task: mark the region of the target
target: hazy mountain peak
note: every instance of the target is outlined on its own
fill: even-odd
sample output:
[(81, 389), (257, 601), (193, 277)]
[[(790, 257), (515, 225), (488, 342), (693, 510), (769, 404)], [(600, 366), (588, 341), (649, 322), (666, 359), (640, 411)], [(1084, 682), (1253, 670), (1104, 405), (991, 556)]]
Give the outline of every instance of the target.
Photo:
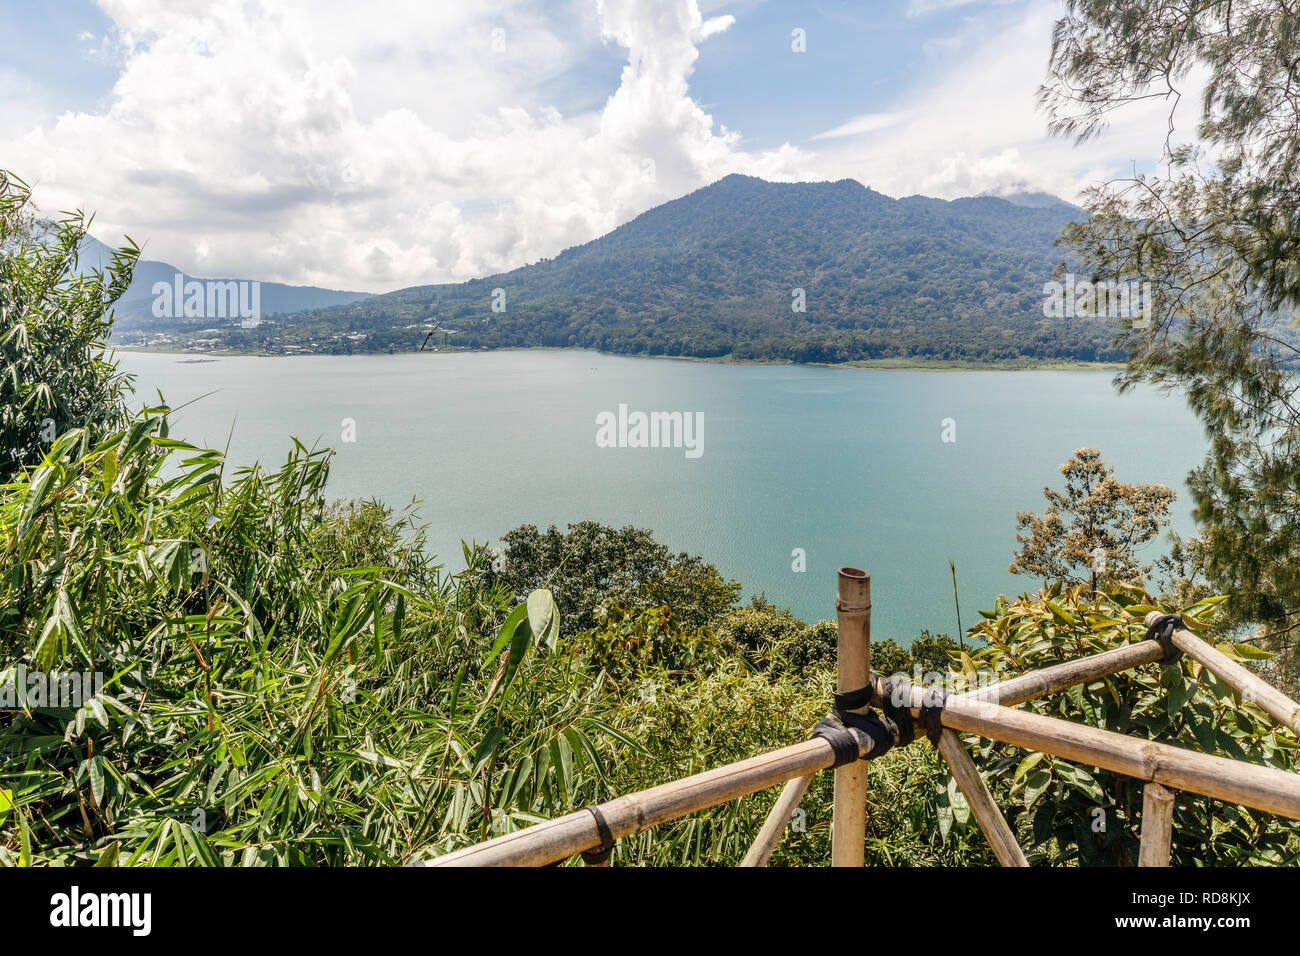
[[(370, 293), (345, 291), (229, 277), (199, 277), (188, 274), (166, 262), (142, 258), (136, 262), (130, 286), (114, 306), (115, 327), (123, 330), (158, 324), (153, 314), (154, 288), (159, 281), (174, 286), (177, 275), (181, 276), (182, 285), (191, 280), (203, 282), (260, 281), (260, 310), (267, 315), (292, 313), (312, 309), (344, 305), (369, 297)], [(79, 251), (78, 270), (84, 274), (94, 269), (107, 269), (115, 249), (88, 234), (82, 242)]]
[(1014, 205), (1030, 208), (1045, 209), (1063, 207), (1073, 210), (1079, 210), (1079, 207), (1061, 198), (1049, 193), (1038, 191), (1018, 191), (1001, 194), (985, 193), (980, 195), (1001, 199)]

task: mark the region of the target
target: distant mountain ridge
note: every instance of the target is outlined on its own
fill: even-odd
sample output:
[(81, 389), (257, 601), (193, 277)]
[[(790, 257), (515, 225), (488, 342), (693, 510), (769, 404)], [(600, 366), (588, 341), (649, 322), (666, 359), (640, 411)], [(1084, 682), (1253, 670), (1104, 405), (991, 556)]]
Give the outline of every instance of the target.
[(1064, 225), (1081, 214), (1066, 202), (1026, 205), (991, 196), (945, 201), (917, 196), (894, 200), (855, 181), (780, 183), (735, 174), (648, 211), (599, 238), (511, 272), (461, 283), (420, 286), (290, 316), (264, 329), (224, 333), (222, 344), (232, 347), (317, 351), (404, 350), (420, 347), (434, 323), (441, 323), (438, 347), (587, 347), (628, 354), (814, 362), (907, 358), (973, 361), (1108, 359), (1112, 331), (1102, 319), (1045, 319), (1043, 287), (1064, 255), (1053, 243)]
[[(115, 305), (115, 332), (173, 324), (174, 320), (159, 319), (153, 315), (154, 289), (157, 282), (174, 285), (176, 276), (180, 274), (183, 283), (190, 280), (208, 282), (255, 281), (248, 279), (202, 277), (192, 276), (170, 264), (156, 260), (141, 259), (136, 263), (131, 283), (127, 291)], [(369, 297), (371, 293), (351, 292), (262, 281), (260, 285), (260, 305), (262, 314), (285, 314), (348, 304)], [(104, 268), (114, 251), (110, 246), (88, 235), (80, 246), (79, 269)], [(209, 324), (205, 317), (188, 321), (198, 325)]]
[(993, 197), (1002, 199), (1013, 204), (1030, 208), (1051, 208), (1064, 207), (1079, 215), (1083, 213), (1082, 209), (1051, 193), (1028, 191), (997, 194), (985, 194)]

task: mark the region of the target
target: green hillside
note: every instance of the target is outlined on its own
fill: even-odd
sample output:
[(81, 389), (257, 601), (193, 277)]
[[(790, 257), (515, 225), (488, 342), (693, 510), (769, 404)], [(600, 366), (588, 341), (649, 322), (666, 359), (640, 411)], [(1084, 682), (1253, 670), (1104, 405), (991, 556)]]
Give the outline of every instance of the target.
[[(965, 361), (1114, 359), (1107, 322), (1043, 318), (1043, 285), (1062, 256), (1052, 242), (1079, 211), (1060, 201), (1034, 208), (991, 197), (947, 201), (918, 197), (894, 200), (852, 181), (780, 184), (736, 175), (650, 210), (599, 239), (514, 271), (464, 283), (420, 286), (292, 316), (255, 330), (229, 329), (220, 344), (235, 348), (339, 352), (405, 350), (419, 347), (433, 322), (444, 323), (431, 348), (586, 347), (627, 354), (817, 362), (904, 358)], [(804, 311), (794, 311), (798, 289), (803, 289)]]

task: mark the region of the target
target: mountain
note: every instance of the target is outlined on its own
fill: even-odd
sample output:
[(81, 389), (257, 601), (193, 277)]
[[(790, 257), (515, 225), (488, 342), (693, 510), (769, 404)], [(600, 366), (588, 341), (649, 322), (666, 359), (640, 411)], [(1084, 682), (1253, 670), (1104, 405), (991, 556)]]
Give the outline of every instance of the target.
[(433, 322), (444, 323), (432, 343), (441, 347), (578, 346), (630, 354), (818, 362), (911, 358), (983, 362), (1110, 359), (1111, 329), (1104, 320), (1044, 318), (1044, 286), (1063, 254), (1052, 242), (1079, 211), (1065, 203), (1029, 207), (991, 196), (946, 201), (916, 196), (895, 200), (853, 181), (778, 184), (736, 174), (640, 215), (601, 238), (507, 273), (462, 283), (420, 286), (292, 316), (259, 329), (224, 332), (220, 345), (302, 351), (405, 350), (419, 347)]
[[(176, 320), (158, 319), (153, 313), (155, 283), (162, 282), (174, 287), (176, 277), (180, 274), (182, 283), (196, 279), (200, 282), (216, 282), (247, 281), (228, 279), (201, 279), (187, 274), (165, 262), (141, 259), (137, 261), (130, 286), (114, 307), (115, 318), (114, 333), (178, 324)], [(297, 286), (271, 282), (260, 282), (260, 308), (263, 315), (284, 314), (344, 305), (369, 297), (370, 293), (337, 291), (311, 286)], [(81, 244), (78, 266), (83, 272), (95, 268), (105, 268), (112, 255), (114, 249), (88, 235)], [(191, 327), (212, 325), (208, 319), (188, 319)]]
[(1083, 210), (1054, 195), (1043, 192), (1012, 192), (995, 196), (1013, 204), (1030, 208), (1055, 208), (1064, 207), (1077, 217)]

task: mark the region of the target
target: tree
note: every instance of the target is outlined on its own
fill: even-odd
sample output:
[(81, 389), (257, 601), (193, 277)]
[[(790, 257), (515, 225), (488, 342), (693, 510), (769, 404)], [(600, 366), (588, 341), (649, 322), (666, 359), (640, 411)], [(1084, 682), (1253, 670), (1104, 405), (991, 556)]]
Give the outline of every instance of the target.
[(717, 626), (719, 635), (731, 641), (743, 656), (760, 671), (797, 674), (807, 669), (834, 667), (837, 653), (837, 631), (834, 621), (823, 620), (808, 625), (788, 608), (775, 605), (763, 595), (752, 595), (748, 605), (731, 609)]
[(77, 273), (78, 254), (91, 222), (79, 211), (52, 223), (38, 218), (30, 200), (30, 188), (11, 174), (0, 170), (0, 483), (12, 480), (23, 467), (37, 464), (56, 436), (74, 428), (87, 428), (94, 436), (110, 431), (124, 421), (122, 392), (128, 380), (104, 354), (112, 321), (110, 307), (129, 285), (139, 250), (131, 243), (115, 252), (106, 269)]
[(1054, 33), (1049, 79), (1039, 92), (1054, 131), (1084, 139), (1101, 134), (1111, 113), (1137, 100), (1161, 97), (1176, 105), (1188, 76), (1206, 76), (1198, 127), (1202, 148), (1175, 144), (1172, 107), (1164, 167), (1160, 172), (1098, 185), (1088, 193), (1088, 219), (1067, 228), (1064, 237), (1098, 279), (1150, 280), (1153, 293), (1149, 315), (1123, 323), (1115, 339), (1128, 361), (1117, 383), (1125, 390), (1142, 381), (1183, 391), (1211, 440), (1207, 459), (1188, 479), (1203, 535), (1199, 547), (1207, 577), (1215, 589), (1233, 594), (1229, 610), (1235, 622), (1262, 622), (1276, 634), (1300, 625), (1300, 407), (1296, 392), (1300, 340), (1291, 321), (1300, 305), (1300, 103), (1300, 18), (1291, 0), (1140, 0), (1071, 0)]
[(652, 531), (626, 526), (619, 530), (590, 520), (568, 525), (567, 534), (552, 526), (542, 533), (533, 525), (520, 526), (502, 537), (503, 550), (496, 576), (522, 600), (533, 588), (550, 587), (562, 612), (562, 633), (567, 636), (601, 626), (600, 609), (609, 600), (622, 600), (633, 611), (666, 605), (671, 608), (676, 623), (687, 631), (714, 624), (736, 601), (742, 586), (723, 577), (714, 566), (683, 552), (676, 555), (654, 539)]
[(1118, 482), (1096, 448), (1080, 448), (1059, 468), (1067, 480), (1064, 492), (1043, 488), (1049, 506), (1042, 515), (1027, 511), (1017, 513), (1017, 541), (1022, 545), (1008, 568), (1011, 572), (1070, 582), (1086, 581), (1094, 592), (1100, 581), (1146, 578), (1153, 566), (1139, 563), (1135, 549), (1154, 538), (1169, 520), (1168, 508), (1176, 493), (1161, 484), (1136, 485)]

